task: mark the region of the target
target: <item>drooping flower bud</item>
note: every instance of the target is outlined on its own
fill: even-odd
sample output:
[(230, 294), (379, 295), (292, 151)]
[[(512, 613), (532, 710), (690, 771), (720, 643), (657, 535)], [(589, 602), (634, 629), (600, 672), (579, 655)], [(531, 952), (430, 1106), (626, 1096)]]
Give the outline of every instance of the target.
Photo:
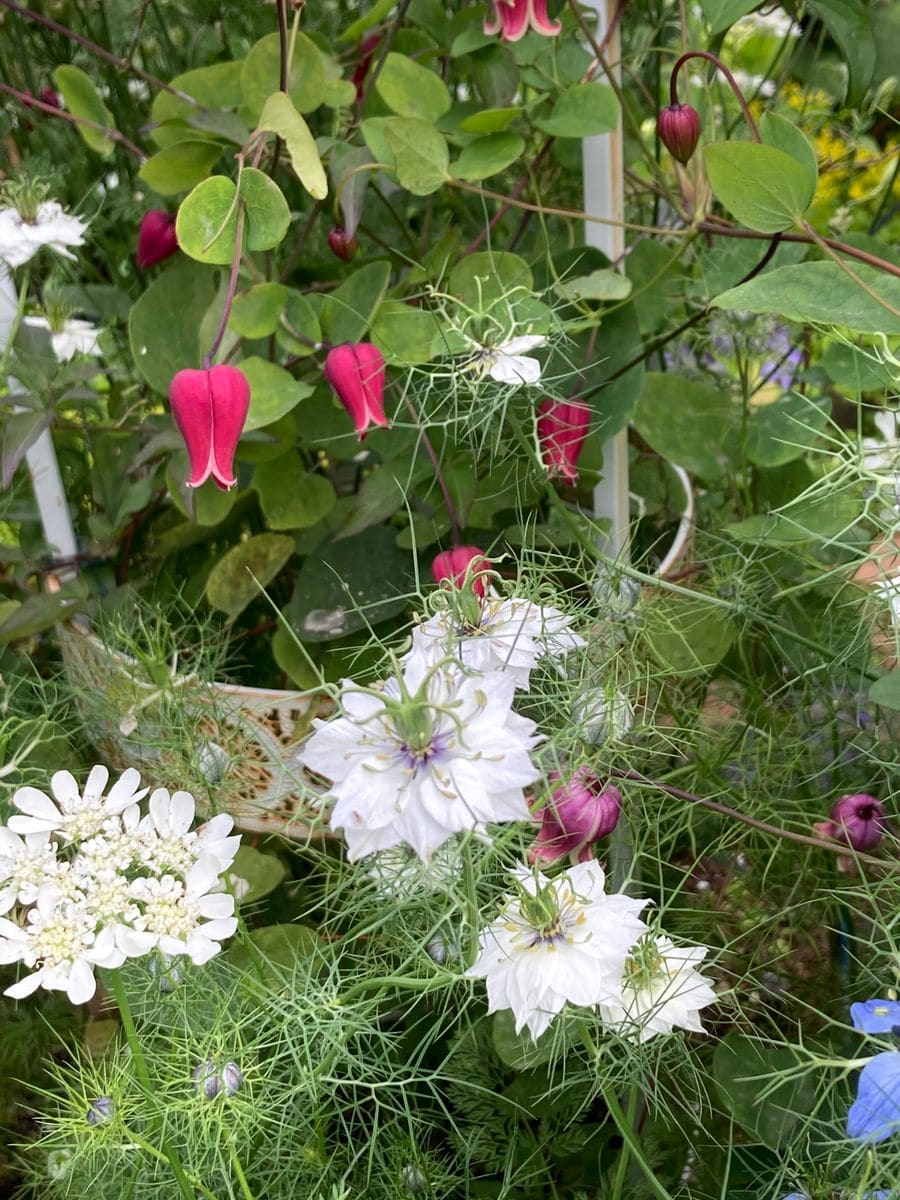
[(389, 422), (384, 413), (385, 364), (381, 352), (373, 343), (342, 344), (328, 352), (324, 368), (326, 378), (352, 419), (360, 442), (365, 438), (370, 425), (388, 426)]
[(225, 491), (237, 483), (233, 468), (234, 455), (248, 414), (250, 401), (250, 385), (244, 374), (237, 368), (220, 364), (204, 370), (185, 369), (177, 373), (170, 384), (169, 398), (173, 416), (186, 445), (190, 463), (189, 487), (199, 487), (211, 476), (218, 487)]
[(361, 42), (359, 49), (359, 57), (356, 65), (351, 75), (350, 81), (356, 89), (356, 100), (362, 100), (365, 90), (364, 85), (370, 64), (381, 41), (382, 34), (377, 32), (369, 35)]
[(162, 209), (148, 211), (141, 220), (135, 257), (139, 268), (146, 269), (163, 261), (179, 250), (175, 226), (175, 216)]
[(661, 109), (658, 116), (657, 127), (658, 136), (671, 155), (681, 164), (686, 164), (694, 154), (701, 132), (701, 125), (699, 115), (691, 105), (673, 104)]
[(576, 464), (588, 433), (592, 411), (581, 401), (561, 402), (546, 398), (538, 406), (537, 430), (543, 463), (551, 476), (561, 476), (569, 485), (574, 485), (578, 477)]
[(462, 588), (468, 584), (475, 595), (481, 599), (486, 595), (489, 585), (490, 562), (479, 548), (474, 546), (457, 546), (450, 550), (439, 553), (433, 561), (431, 571), (434, 582), (438, 584), (446, 582), (457, 588)]
[(547, 12), (547, 0), (489, 0), (488, 13), (484, 21), (484, 33), (490, 36), (500, 32), (502, 40), (512, 42), (520, 40), (529, 30), (548, 36), (554, 36), (560, 33), (562, 27), (560, 23), (549, 18)]
[[(582, 766), (563, 784), (554, 790), (550, 801), (535, 814), (541, 821), (541, 826), (528, 857), (530, 862), (555, 862), (566, 856), (572, 864), (591, 860), (593, 843), (612, 832), (618, 821), (621, 809), (622, 797), (618, 789), (609, 783), (604, 784), (588, 766)], [(562, 778), (558, 772), (553, 772), (550, 777), (552, 781)]]
[(328, 244), (333, 254), (344, 261), (349, 262), (354, 258), (358, 250), (358, 243), (356, 237), (348, 234), (346, 229), (335, 226), (328, 232)]
[(864, 852), (873, 849), (881, 842), (887, 827), (883, 804), (876, 798), (867, 794), (854, 794), (841, 797), (831, 809), (831, 835), (837, 840), (847, 842), (855, 850)]
[(86, 1114), (87, 1123), (95, 1127), (108, 1123), (113, 1117), (115, 1113), (115, 1105), (113, 1099), (108, 1096), (102, 1096), (91, 1101)]

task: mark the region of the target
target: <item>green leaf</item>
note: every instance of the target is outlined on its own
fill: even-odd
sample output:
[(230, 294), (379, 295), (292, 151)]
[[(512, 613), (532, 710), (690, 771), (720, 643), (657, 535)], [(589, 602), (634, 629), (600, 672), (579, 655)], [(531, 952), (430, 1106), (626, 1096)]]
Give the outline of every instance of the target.
[(311, 665), (308, 654), (280, 620), (270, 642), (272, 654), (278, 667), (286, 674), (294, 685), (302, 689), (314, 688), (320, 681), (320, 677)]
[(492, 1038), (494, 1048), (498, 1056), (505, 1065), (519, 1071), (530, 1070), (551, 1061), (560, 1050), (559, 1041), (559, 1032), (557, 1028), (548, 1029), (535, 1041), (528, 1030), (524, 1029), (519, 1033), (515, 1033), (515, 1018), (512, 1012), (504, 1009), (494, 1014), (492, 1021)]
[[(308, 356), (316, 352), (316, 347), (323, 340), (317, 312), (310, 300), (300, 292), (291, 290), (277, 330), (278, 344), (296, 356)], [(302, 336), (294, 336), (291, 330)]]
[[(195, 99), (211, 112), (237, 108), (242, 100), (240, 84), (241, 62), (223, 62), (206, 67), (196, 68), (176, 76), (170, 81), (172, 87)], [(198, 109), (171, 92), (161, 90), (156, 94), (151, 107), (152, 121), (159, 124), (181, 120), (196, 119), (200, 115)], [(171, 127), (151, 129), (150, 136), (160, 146), (169, 145), (185, 136)]]
[(387, 300), (381, 305), (371, 329), (371, 339), (382, 351), (388, 361), (404, 365), (430, 362), (433, 356), (432, 347), (435, 335), (439, 327), (434, 313), (430, 309), (414, 307), (398, 301)]
[(504, 170), (519, 158), (525, 149), (525, 141), (519, 134), (499, 132), (476, 139), (464, 148), (459, 158), (451, 167), (451, 174), (457, 178), (478, 181)]
[(713, 36), (726, 30), (739, 19), (757, 7), (758, 0), (700, 0), (701, 9), (710, 29), (710, 35)]
[(292, 976), (299, 961), (320, 954), (321, 942), (315, 930), (305, 925), (293, 923), (266, 926), (243, 935), (225, 951), (223, 957), (240, 976), (245, 976), (259, 984), (259, 972), (279, 979)]
[(556, 291), (566, 299), (579, 301), (619, 301), (627, 298), (630, 294), (633, 286), (631, 280), (620, 272), (615, 270), (604, 268), (592, 272), (588, 274), (565, 280), (556, 285)]
[[(78, 67), (69, 65), (58, 66), (53, 75), (55, 85), (64, 98), (68, 111), (74, 116), (89, 120), (109, 129), (116, 129), (115, 117), (100, 97), (90, 77)], [(115, 147), (114, 141), (99, 131), (77, 123), (74, 127), (88, 147), (104, 158), (111, 156)]]
[(437, 74), (402, 54), (389, 52), (376, 81), (375, 88), (378, 95), (390, 109), (400, 117), (420, 119), (433, 124), (451, 108), (451, 99), (447, 87)]
[(255, 285), (245, 292), (238, 294), (234, 300), (229, 319), (229, 327), (242, 338), (256, 339), (272, 335), (279, 326), (279, 319), (286, 306), (291, 291), (284, 285), (271, 282)]
[(664, 458), (709, 481), (720, 479), (737, 453), (739, 442), (740, 414), (737, 406), (727, 394), (708, 384), (664, 373), (647, 373), (634, 416), (634, 424), (640, 435)]
[(668, 596), (660, 596), (642, 606), (642, 631), (648, 650), (662, 670), (683, 677), (690, 677), (709, 672), (718, 665), (734, 641), (738, 630), (724, 608), (705, 603), (701, 592), (690, 600)]
[(814, 196), (818, 181), (818, 168), (816, 150), (796, 124), (784, 117), (770, 111), (765, 111), (759, 123), (760, 133), (765, 143), (788, 154), (793, 160), (801, 165), (806, 173), (808, 186)]
[(329, 77), (326, 82), (322, 97), (322, 102), (325, 106), (335, 109), (348, 108), (353, 105), (356, 99), (357, 90), (354, 84), (349, 80), (339, 78)]
[(336, 501), (334, 486), (325, 477), (307, 471), (299, 455), (294, 450), (288, 454), (259, 465), (254, 472), (253, 485), (260, 497), (260, 501), (268, 526), (274, 530), (306, 528), (314, 525), (331, 511)]
[(275, 855), (263, 853), (248, 845), (241, 845), (226, 875), (226, 881), (234, 893), (238, 904), (248, 904), (256, 902), (275, 890), (286, 876), (287, 868), (280, 858)]
[(836, 539), (846, 539), (852, 530), (863, 520), (864, 514), (856, 496), (848, 493), (833, 492), (810, 499), (798, 498), (797, 502), (786, 505), (777, 512), (756, 515), (724, 526), (724, 532), (737, 540), (787, 547), (809, 544), (827, 545)]
[(202, 353), (199, 343), (199, 327), (215, 296), (215, 273), (187, 259), (176, 259), (150, 285), (133, 306), (129, 319), (129, 337), (132, 354), (137, 368), (154, 390), (166, 395), (173, 376), (182, 368), (200, 368)]
[(138, 175), (148, 186), (161, 195), (172, 195), (192, 188), (207, 176), (222, 154), (224, 148), (215, 141), (186, 139), (161, 150), (149, 158), (140, 168)]
[(608, 85), (594, 82), (573, 84), (558, 97), (549, 116), (535, 119), (534, 124), (544, 132), (553, 136), (579, 138), (611, 132), (616, 128), (619, 117), (619, 106), (614, 93)]
[(360, 39), (364, 33), (387, 17), (396, 4), (397, 0), (377, 0), (370, 9), (349, 26), (341, 35), (341, 40), (348, 41), (354, 41)]
[(412, 586), (409, 555), (395, 547), (395, 530), (377, 525), (354, 537), (321, 546), (308, 556), (297, 576), (294, 593), (288, 609), (291, 625), (304, 642), (327, 642), (376, 624), (400, 612), (406, 606)]
[(260, 597), (260, 589), (271, 583), (293, 554), (295, 546), (293, 538), (275, 533), (261, 533), (241, 541), (216, 562), (207, 580), (206, 595), (211, 606), (224, 613), (233, 621), (253, 599)]
[(869, 688), (869, 700), (883, 707), (896, 711), (900, 711), (900, 671), (893, 671), (875, 681)]
[(240, 175), (240, 194), (246, 207), (246, 247), (252, 251), (262, 251), (272, 249), (282, 241), (290, 225), (290, 210), (283, 194), (277, 184), (261, 171), (247, 167)]
[(353, 512), (346, 524), (336, 536), (335, 541), (356, 536), (364, 530), (381, 523), (405, 507), (405, 501), (419, 483), (423, 482), (433, 472), (430, 464), (418, 460), (409, 467), (397, 468), (389, 463), (380, 465), (365, 478), (353, 501), (354, 505)]
[(766, 233), (784, 231), (801, 220), (813, 197), (816, 185), (810, 181), (807, 168), (782, 150), (754, 142), (729, 141), (709, 143), (704, 147), (704, 156), (710, 185), (717, 199), (739, 221), (751, 229)]
[[(727, 1106), (737, 1122), (749, 1133), (773, 1149), (783, 1147), (806, 1127), (809, 1113), (815, 1110), (817, 1086), (815, 1077), (807, 1072), (797, 1075), (795, 1070), (804, 1060), (799, 1053), (788, 1047), (768, 1047), (745, 1035), (733, 1032), (726, 1035), (716, 1048), (713, 1058), (713, 1076)], [(774, 1076), (779, 1073), (792, 1072), (795, 1076), (775, 1085)]]
[(305, 190), (316, 200), (324, 199), (328, 191), (327, 180), (315, 141), (308, 126), (291, 101), (290, 97), (281, 91), (269, 96), (265, 102), (258, 123), (259, 128), (276, 134), (284, 140), (294, 171)]
[[(251, 48), (242, 65), (241, 81), (244, 103), (254, 119), (260, 114), (268, 98), (279, 90), (280, 70), (280, 38), (276, 32), (264, 37)], [(314, 42), (307, 35), (297, 32), (293, 38), (294, 52), (289, 66), (287, 91), (296, 109), (301, 113), (313, 112), (322, 102), (327, 76), (323, 56)]]
[(26, 600), (13, 608), (5, 607), (3, 619), (0, 629), (0, 644), (28, 638), (51, 627), (59, 621), (69, 619), (76, 611), (83, 611), (86, 605), (83, 597), (74, 595), (69, 587), (55, 594), (43, 593), (29, 595)]
[(476, 252), (463, 258), (451, 271), (448, 282), (448, 290), (464, 303), (479, 312), (487, 312), (499, 299), (533, 291), (534, 283), (531, 271), (527, 263), (519, 256), (506, 251), (495, 250)]
[(190, 257), (200, 262), (221, 265), (230, 265), (234, 254), (237, 224), (236, 186), (232, 181), (224, 176), (214, 176), (198, 184), (180, 204), (176, 219), (176, 232), (180, 249)]
[(402, 186), (415, 195), (429, 195), (441, 187), (448, 177), (449, 151), (445, 139), (429, 122), (419, 119), (398, 117), (387, 120), (383, 127), (384, 136), (391, 153), (398, 180)]
[[(711, 302), (712, 306), (758, 313), (776, 313), (792, 321), (840, 327), (862, 333), (883, 333), (888, 336), (900, 334), (900, 319), (851, 280), (843, 269), (833, 261), (803, 262), (779, 268), (719, 295)], [(900, 309), (900, 279), (863, 264), (853, 263), (850, 268), (870, 289), (895, 309)]]
[(800, 457), (813, 447), (829, 420), (831, 405), (830, 398), (814, 399), (798, 393), (790, 393), (770, 403), (754, 407), (751, 411), (747, 427), (747, 456), (754, 464), (771, 467), (782, 465)]
[(485, 134), (501, 132), (505, 131), (511, 123), (517, 119), (524, 110), (522, 106), (490, 108), (469, 115), (460, 121), (460, 129), (464, 132), (476, 134)]
[(877, 59), (877, 50), (869, 7), (860, 0), (809, 0), (808, 7), (809, 12), (820, 19), (829, 31), (841, 50), (849, 71), (848, 105), (858, 105), (872, 81)]
[(296, 380), (283, 368), (263, 358), (254, 356), (240, 362), (240, 368), (249, 382), (251, 391), (250, 410), (243, 430), (247, 432), (270, 425), (292, 410), (299, 403), (314, 392), (312, 385)]
[(386, 290), (390, 276), (390, 265), (385, 262), (373, 262), (358, 269), (326, 298), (322, 311), (321, 324), (324, 339), (335, 344), (360, 341), (368, 328)]

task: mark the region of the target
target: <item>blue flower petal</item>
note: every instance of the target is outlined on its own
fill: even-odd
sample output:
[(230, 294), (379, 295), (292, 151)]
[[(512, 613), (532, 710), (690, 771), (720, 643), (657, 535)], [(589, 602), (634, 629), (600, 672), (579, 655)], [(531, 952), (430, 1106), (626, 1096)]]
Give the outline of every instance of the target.
[(856, 1140), (866, 1142), (881, 1142), (900, 1129), (900, 1052), (890, 1051), (876, 1056), (869, 1061), (860, 1074), (857, 1097), (848, 1114), (847, 1123), (847, 1135)]
[(851, 1004), (850, 1012), (855, 1028), (860, 1031), (873, 1034), (882, 1033), (890, 1033), (896, 1027), (900, 1026), (900, 1002), (891, 1000), (874, 999), (863, 1002)]

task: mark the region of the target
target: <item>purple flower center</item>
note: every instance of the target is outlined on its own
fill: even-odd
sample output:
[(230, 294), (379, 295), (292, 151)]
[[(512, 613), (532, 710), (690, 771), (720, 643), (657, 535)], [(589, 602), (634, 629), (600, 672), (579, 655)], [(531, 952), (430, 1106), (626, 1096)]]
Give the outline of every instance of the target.
[(444, 733), (435, 733), (427, 746), (412, 746), (407, 743), (400, 743), (398, 750), (398, 756), (405, 767), (415, 773), (420, 767), (428, 764), (440, 758), (446, 750), (448, 741), (448, 735)]

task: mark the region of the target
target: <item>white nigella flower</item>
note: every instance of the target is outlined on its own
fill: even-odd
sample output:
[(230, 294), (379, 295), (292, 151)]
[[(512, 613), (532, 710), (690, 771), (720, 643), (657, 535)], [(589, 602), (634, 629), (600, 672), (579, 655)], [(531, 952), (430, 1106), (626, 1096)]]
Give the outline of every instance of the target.
[(129, 956), (142, 956), (157, 947), (165, 955), (188, 955), (197, 966), (206, 963), (221, 950), (220, 941), (233, 935), (237, 928), (233, 896), (218, 890), (220, 870), (216, 858), (202, 858), (188, 870), (183, 880), (169, 874), (156, 878), (139, 877), (131, 885), (131, 896), (141, 904), (142, 912), (130, 928), (120, 930), (119, 942)]
[(672, 1032), (676, 1027), (704, 1033), (698, 1014), (701, 1009), (715, 1002), (716, 996), (709, 981), (696, 968), (708, 954), (708, 948), (695, 946), (677, 947), (668, 937), (647, 935), (633, 949), (625, 965), (620, 997), (614, 1001), (602, 1003), (600, 1009), (603, 1020), (624, 1035), (644, 1042), (658, 1034)]
[(568, 651), (583, 646), (585, 641), (569, 628), (573, 619), (553, 607), (538, 605), (529, 600), (516, 597), (505, 599), (492, 592), (483, 597), (460, 593), (460, 600), (470, 611), (446, 609), (432, 616), (413, 631), (411, 649), (405, 659), (421, 656), (429, 663), (436, 663), (449, 656), (456, 657), (467, 667), (480, 672), (501, 670), (512, 679), (516, 688), (527, 689), (532, 668), (541, 657), (548, 656), (559, 659)]
[(479, 954), (466, 976), (486, 979), (489, 1012), (512, 1009), (517, 1033), (526, 1026), (536, 1041), (567, 1003), (591, 1007), (616, 1000), (621, 991), (621, 978), (630, 949), (648, 930), (638, 914), (648, 901), (604, 893), (604, 872), (594, 861), (574, 865), (552, 879), (521, 866), (514, 871), (519, 893), (508, 900), (501, 915), (480, 934)]
[(72, 841), (90, 837), (100, 832), (106, 822), (146, 795), (148, 788), (140, 789), (140, 773), (132, 768), (126, 769), (104, 798), (103, 793), (110, 775), (105, 766), (92, 767), (82, 793), (72, 773), (64, 770), (56, 772), (51, 779), (52, 800), (43, 792), (33, 787), (20, 787), (13, 796), (12, 803), (23, 814), (10, 817), (7, 825), (16, 833), (26, 835), (35, 833), (58, 834), (65, 840)]
[(518, 386), (525, 384), (536, 384), (540, 382), (542, 368), (539, 360), (529, 356), (527, 352), (546, 345), (546, 337), (539, 335), (523, 335), (514, 337), (498, 345), (485, 346), (469, 338), (465, 339), (476, 352), (473, 366), (482, 374), (488, 374), (497, 382)]
[(316, 731), (297, 758), (303, 765), (332, 782), (329, 794), (336, 798), (330, 824), (344, 832), (351, 861), (402, 843), (411, 845), (424, 861), (454, 833), (467, 830), (483, 833), (486, 823), (529, 819), (529, 810), (522, 790), (540, 775), (528, 754), (537, 741), (534, 722), (512, 712), (514, 681), (501, 673), (469, 678), (455, 668), (430, 668), (420, 658), (407, 663), (403, 677), (391, 679), (380, 693), (362, 690), (346, 680), (341, 699), (343, 714), (332, 721), (315, 721)]
[(27, 219), (15, 206), (0, 210), (0, 259), (13, 269), (28, 262), (43, 246), (47, 246), (67, 258), (75, 259), (66, 247), (83, 245), (87, 223), (66, 213), (56, 201), (45, 201), (37, 205), (34, 219)]
[(4, 994), (20, 1000), (40, 988), (65, 991), (73, 1004), (83, 1003), (93, 996), (95, 989), (94, 966), (119, 967), (126, 956), (117, 946), (113, 929), (97, 927), (96, 918), (89, 913), (83, 904), (68, 898), (52, 883), (40, 889), (35, 905), (29, 911), (26, 926), (20, 926), (0, 917), (0, 963), (23, 963), (31, 972), (6, 989)]
[(47, 833), (28, 834), (24, 839), (5, 826), (0, 826), (0, 914), (6, 914), (16, 903), (29, 904), (34, 902), (41, 886), (56, 879), (61, 872), (62, 864), (56, 860), (56, 846), (51, 842)]
[(195, 800), (190, 793), (183, 791), (169, 792), (165, 787), (153, 790), (149, 800), (149, 812), (141, 821), (137, 829), (141, 861), (158, 874), (173, 871), (183, 875), (202, 857), (211, 857), (219, 864), (219, 874), (232, 864), (240, 843), (239, 836), (228, 836), (233, 828), (233, 819), (227, 814), (219, 814), (196, 830), (191, 830), (195, 815)]
[(88, 322), (81, 319), (65, 319), (59, 327), (52, 326), (46, 317), (39, 316), (31, 316), (23, 318), (23, 324), (33, 327), (50, 331), (52, 348), (58, 361), (67, 362), (79, 354), (96, 356), (100, 354), (98, 342), (100, 330)]

